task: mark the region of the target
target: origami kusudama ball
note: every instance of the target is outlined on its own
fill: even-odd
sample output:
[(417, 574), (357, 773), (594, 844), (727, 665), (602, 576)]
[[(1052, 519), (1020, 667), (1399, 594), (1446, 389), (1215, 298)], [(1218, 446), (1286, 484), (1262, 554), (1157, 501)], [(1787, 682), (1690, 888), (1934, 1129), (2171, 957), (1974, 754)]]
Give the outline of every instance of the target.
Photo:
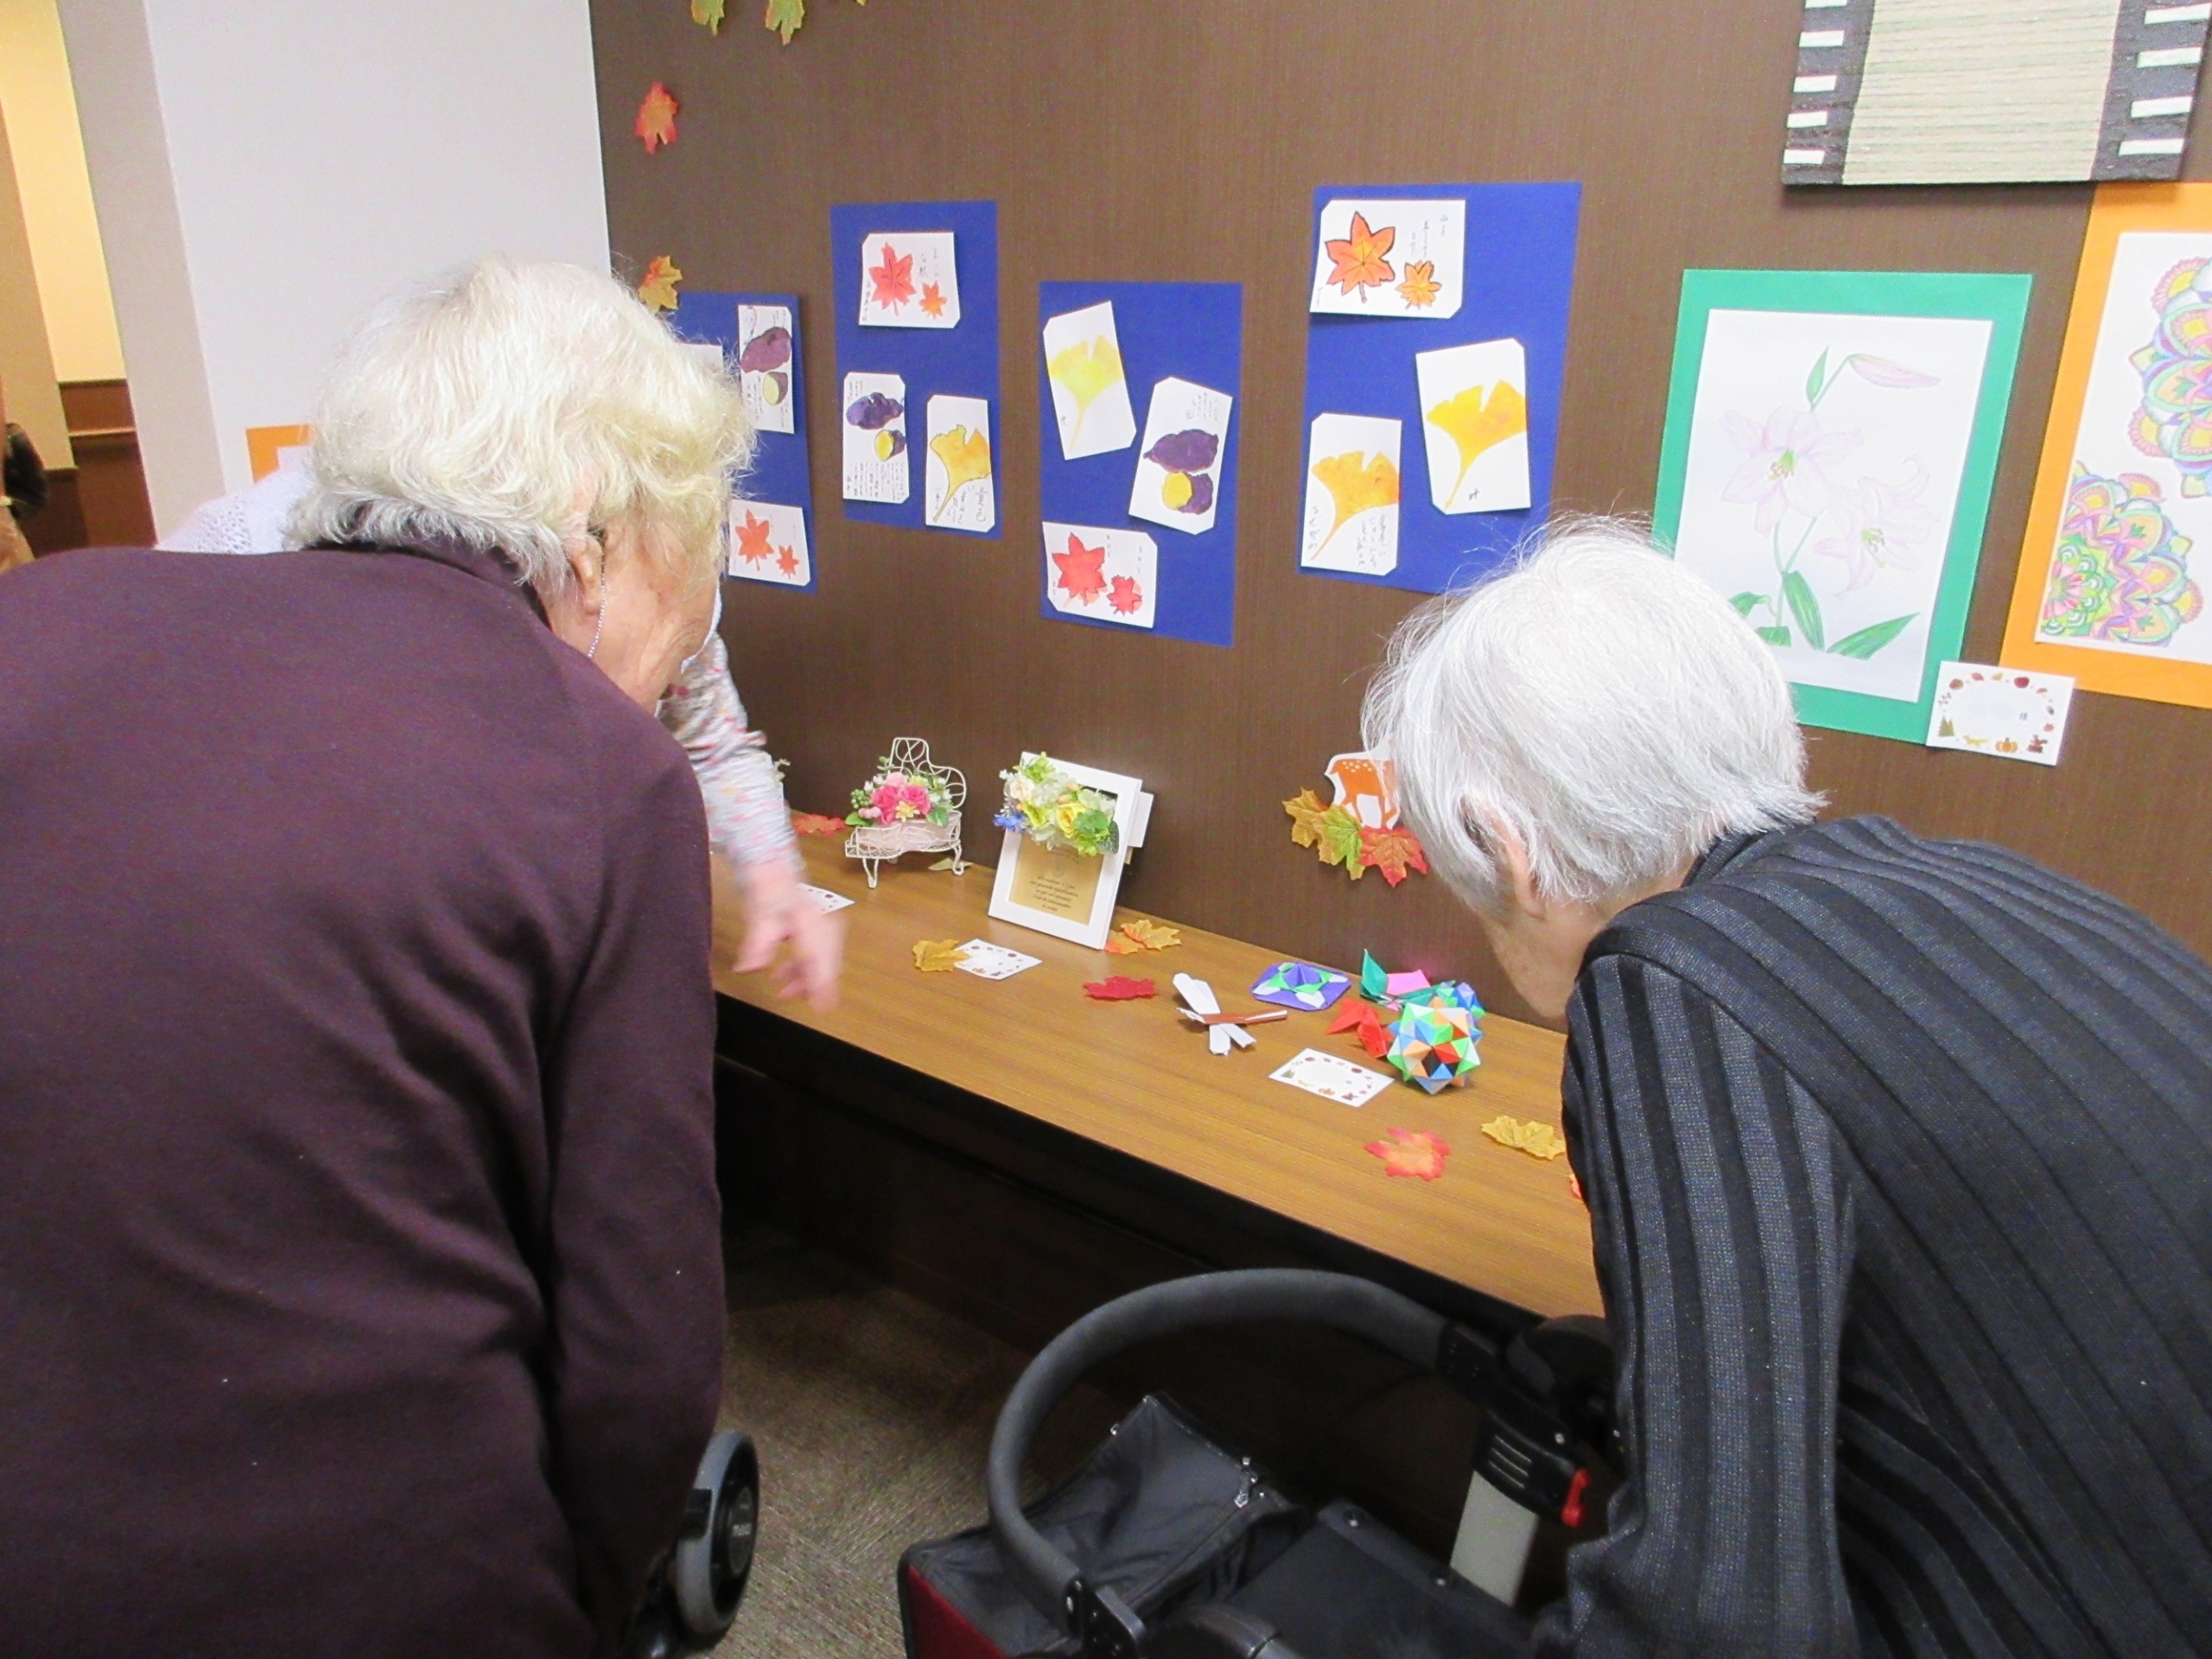
[(1433, 1095), (1446, 1087), (1464, 1084), (1479, 1062), (1477, 1048), (1480, 1035), (1478, 1021), (1482, 1011), (1452, 1000), (1403, 1006), (1390, 1027), (1390, 1045), (1384, 1058), (1408, 1081)]

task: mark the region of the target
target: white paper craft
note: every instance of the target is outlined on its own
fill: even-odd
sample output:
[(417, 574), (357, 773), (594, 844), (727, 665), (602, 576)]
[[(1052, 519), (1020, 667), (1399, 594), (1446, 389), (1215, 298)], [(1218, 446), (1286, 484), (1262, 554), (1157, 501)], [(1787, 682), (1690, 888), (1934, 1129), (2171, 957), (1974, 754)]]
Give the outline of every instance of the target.
[(1107, 302), (1048, 319), (1042, 329), (1043, 350), (1064, 460), (1071, 461), (1124, 449), (1135, 441), (1136, 425), (1118, 341), (1113, 304)]
[(1279, 1007), (1266, 1009), (1243, 1015), (1225, 1015), (1209, 982), (1179, 972), (1172, 981), (1183, 1006), (1177, 1010), (1184, 1019), (1205, 1030), (1211, 1053), (1225, 1057), (1233, 1048), (1252, 1048), (1256, 1042), (1244, 1027), (1253, 1024), (1274, 1022), (1288, 1019), (1288, 1011)]
[(1284, 1083), (1350, 1107), (1359, 1108), (1389, 1087), (1392, 1079), (1332, 1053), (1306, 1048), (1270, 1074), (1270, 1080)]
[(906, 390), (902, 376), (854, 372), (845, 376), (842, 407), (843, 499), (896, 505), (906, 501), (911, 489), (911, 461), (907, 425)]
[(987, 533), (995, 525), (995, 493), (988, 399), (941, 394), (931, 396), (927, 406), (928, 450), (924, 521), (933, 527)]
[(962, 318), (953, 232), (872, 233), (862, 243), (860, 326), (946, 329), (955, 328)]
[(748, 416), (758, 429), (789, 435), (796, 431), (793, 414), (792, 318), (789, 307), (742, 304), (737, 306), (737, 364), (741, 397)]
[(1338, 198), (1328, 200), (1320, 213), (1310, 311), (1378, 317), (1450, 318), (1463, 303), (1465, 208), (1464, 200), (1405, 200)]
[(810, 556), (804, 509), (798, 507), (732, 499), (726, 516), (725, 567), (730, 576), (782, 585), (804, 586), (810, 579)]
[(1402, 421), (1393, 418), (1325, 413), (1313, 418), (1310, 429), (1300, 564), (1307, 568), (1378, 575), (1395, 570), (1398, 556)]
[(1130, 515), (1193, 536), (1212, 529), (1218, 506), (1217, 492), (1234, 400), (1230, 396), (1175, 378), (1161, 379), (1153, 389), (1128, 509)]
[(960, 970), (988, 980), (1002, 980), (1039, 965), (1041, 959), (980, 939), (974, 939), (963, 945), (963, 959), (956, 964)]
[[(1154, 801), (1137, 779), (1056, 760), (1052, 763), (1078, 785), (1096, 790), (1111, 798), (1121, 853), (1087, 858), (1067, 851), (1047, 851), (1019, 830), (1007, 830), (995, 876), (989, 916), (1095, 949), (1103, 948), (1109, 938), (1122, 872), (1144, 840)], [(1033, 752), (1024, 752), (1021, 763), (1033, 759)]]
[(1948, 661), (1940, 665), (1926, 743), (1929, 747), (1953, 748), (2051, 766), (2057, 763), (2075, 683), (2072, 677)]
[(1047, 523), (1043, 524), (1046, 597), (1060, 613), (1147, 630), (1155, 625), (1159, 548), (1151, 535), (1137, 531)]
[(1503, 339), (1417, 353), (1415, 364), (1432, 504), (1444, 514), (1523, 510), (1532, 504), (1529, 465), (1526, 353), (1518, 340)]
[(855, 900), (847, 896), (823, 887), (802, 883), (798, 889), (817, 910), (824, 913), (830, 913), (854, 904)]

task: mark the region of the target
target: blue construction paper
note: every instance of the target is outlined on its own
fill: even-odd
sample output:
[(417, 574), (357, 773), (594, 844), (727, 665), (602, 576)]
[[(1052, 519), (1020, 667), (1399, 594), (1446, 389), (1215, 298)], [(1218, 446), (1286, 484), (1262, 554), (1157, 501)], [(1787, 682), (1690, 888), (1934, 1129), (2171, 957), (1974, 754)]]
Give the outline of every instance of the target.
[[(837, 370), (833, 393), (841, 399), (846, 374), (855, 372), (895, 373), (905, 378), (913, 478), (907, 501), (896, 505), (846, 500), (842, 504), (847, 519), (925, 530), (925, 490), (926, 410), (932, 395), (957, 395), (988, 398), (997, 521), (1003, 522), (1006, 507), (1001, 448), (996, 213), (995, 201), (838, 206), (830, 209)], [(955, 236), (962, 321), (950, 329), (860, 327), (863, 242), (870, 233), (950, 231)], [(996, 524), (988, 532), (945, 529), (944, 533), (1000, 537)], [(842, 460), (836, 469), (842, 494)]]
[(739, 305), (772, 305), (788, 308), (793, 321), (791, 400), (795, 430), (790, 434), (763, 430), (758, 433), (752, 463), (738, 482), (738, 493), (742, 499), (798, 508), (806, 516), (809, 565), (807, 582), (761, 584), (785, 587), (792, 591), (812, 591), (817, 585), (820, 547), (811, 506), (810, 465), (808, 444), (800, 302), (796, 295), (688, 290), (681, 294), (677, 308), (669, 317), (670, 326), (680, 339), (721, 346), (734, 374)]
[[(1556, 443), (1581, 186), (1567, 182), (1457, 185), (1329, 186), (1316, 191), (1307, 258), (1317, 249), (1320, 213), (1328, 200), (1344, 197), (1465, 201), (1465, 293), (1460, 310), (1451, 318), (1369, 318), (1324, 314), (1310, 315), (1305, 419), (1300, 429), (1302, 492), (1306, 435), (1315, 416), (1325, 412), (1392, 417), (1403, 421), (1398, 563), (1392, 573), (1380, 576), (1299, 567), (1306, 575), (1435, 594), (1493, 569), (1548, 518)], [(1527, 355), (1531, 506), (1522, 511), (1446, 515), (1436, 511), (1431, 498), (1414, 359), (1418, 353), (1508, 337), (1521, 340)]]
[[(1040, 588), (1040, 612), (1048, 619), (1127, 633), (1146, 632), (1225, 646), (1233, 642), (1238, 433), (1242, 424), (1241, 365), (1242, 289), (1240, 284), (1054, 282), (1039, 284), (1038, 359), (1040, 392), (1040, 518), (1047, 522), (1141, 531), (1153, 537), (1160, 553), (1154, 626), (1148, 631), (1057, 611)], [(1194, 537), (1130, 516), (1128, 511), (1152, 388), (1167, 378), (1179, 378), (1235, 397), (1217, 485), (1215, 523), (1211, 530)], [(1062, 459), (1050, 380), (1045, 371), (1041, 330), (1045, 320), (1110, 300), (1139, 436), (1128, 448), (1071, 461)], [(1053, 581), (1054, 569), (1040, 541), (1039, 554), (1046, 588)]]

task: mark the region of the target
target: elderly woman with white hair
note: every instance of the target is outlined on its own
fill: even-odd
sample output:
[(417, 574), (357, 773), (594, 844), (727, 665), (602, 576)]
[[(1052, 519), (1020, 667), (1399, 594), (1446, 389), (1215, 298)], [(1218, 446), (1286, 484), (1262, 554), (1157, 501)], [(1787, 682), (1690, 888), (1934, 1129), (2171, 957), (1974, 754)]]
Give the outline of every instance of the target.
[(494, 260), (385, 308), (348, 347), (318, 412), (309, 550), (243, 561), (131, 550), (81, 552), (9, 575), (0, 636), (0, 957), (11, 965), (0, 1038), (0, 1648), (26, 1652), (584, 1656), (614, 1645), (656, 1554), (671, 1541), (717, 1407), (723, 1323), (711, 1082), (714, 1026), (706, 832), (699, 788), (651, 710), (712, 626), (720, 522), (751, 436), (735, 387), (601, 274)]
[(2212, 1608), (2212, 969), (2182, 944), (2112, 899), (1993, 846), (1923, 840), (1878, 817), (1817, 823), (1788, 690), (1769, 652), (1721, 598), (1628, 526), (1570, 524), (1509, 574), (1433, 605), (1402, 631), (1367, 707), (1368, 740), (1395, 750), (1404, 804), (1435, 866), (1475, 911), (1508, 977), (1539, 1014), (1567, 1021), (1566, 1119), (1619, 1364), (1615, 1415), (1626, 1468), (1606, 1537), (1569, 1554), (1569, 1598), (1538, 1623), (1535, 1650), (1549, 1656), (2146, 1655), (2202, 1650)]

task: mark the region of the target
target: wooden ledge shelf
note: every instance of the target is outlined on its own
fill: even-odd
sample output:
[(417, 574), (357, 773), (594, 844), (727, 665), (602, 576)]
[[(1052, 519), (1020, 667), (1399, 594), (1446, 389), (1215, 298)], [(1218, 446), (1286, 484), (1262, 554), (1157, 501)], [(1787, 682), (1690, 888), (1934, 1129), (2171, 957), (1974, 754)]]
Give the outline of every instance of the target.
[[(1393, 1262), (1520, 1310), (1542, 1316), (1600, 1311), (1586, 1211), (1570, 1192), (1566, 1160), (1540, 1161), (1488, 1139), (1478, 1126), (1501, 1113), (1557, 1124), (1563, 1040), (1557, 1033), (1493, 1015), (1484, 1020), (1481, 1066), (1470, 1085), (1430, 1096), (1399, 1084), (1357, 1110), (1269, 1080), (1268, 1074), (1305, 1046), (1353, 1054), (1349, 1036), (1324, 1034), (1332, 1014), (1301, 1014), (1254, 1029), (1256, 1047), (1217, 1058), (1176, 1011), (1170, 980), (1182, 971), (1210, 982), (1229, 1010), (1255, 1007), (1248, 989), (1283, 954), (1179, 925), (1184, 944), (1165, 951), (1110, 956), (988, 918), (990, 871), (929, 872), (917, 861), (887, 868), (874, 892), (834, 840), (804, 839), (810, 881), (851, 897), (841, 1005), (828, 1015), (775, 996), (766, 977), (733, 972), (743, 913), (725, 872), (716, 869), (716, 987), (723, 995), (791, 1029), (779, 1051), (816, 1068), (866, 1057)], [(1042, 958), (1042, 965), (1003, 981), (915, 969), (911, 947), (920, 939), (985, 939)], [(1364, 1147), (1392, 1128), (1435, 1131), (1451, 1149), (1442, 1178), (1432, 1182), (1389, 1175)], [(1156, 981), (1157, 999), (1114, 1003), (1086, 998), (1081, 984), (1117, 973)], [(730, 1057), (775, 1072), (753, 1053)]]

